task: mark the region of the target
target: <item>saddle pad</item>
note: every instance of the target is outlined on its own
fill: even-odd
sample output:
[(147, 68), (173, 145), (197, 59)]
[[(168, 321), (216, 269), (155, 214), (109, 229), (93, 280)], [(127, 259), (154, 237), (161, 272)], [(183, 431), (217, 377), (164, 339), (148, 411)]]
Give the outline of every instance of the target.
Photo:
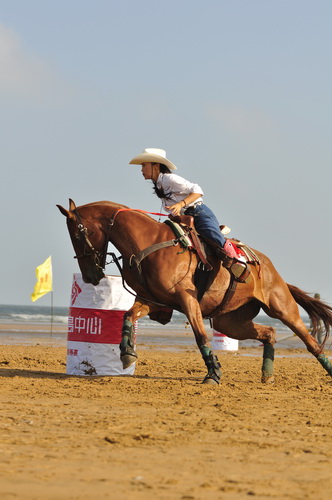
[(168, 219), (164, 223), (169, 226), (170, 226), (173, 231), (175, 235), (179, 240), (181, 245), (185, 248), (193, 248), (194, 246), (192, 240), (189, 235), (185, 232), (182, 226), (178, 223), (172, 220)]
[(258, 257), (252, 249), (248, 246), (240, 241), (236, 240), (229, 240), (232, 244), (238, 256), (238, 260), (253, 264), (260, 264), (260, 261)]

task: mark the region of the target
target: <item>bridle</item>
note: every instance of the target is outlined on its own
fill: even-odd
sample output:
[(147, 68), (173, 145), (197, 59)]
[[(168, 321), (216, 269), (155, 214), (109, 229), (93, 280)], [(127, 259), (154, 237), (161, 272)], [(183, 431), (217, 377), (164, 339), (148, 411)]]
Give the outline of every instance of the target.
[[(110, 230), (113, 224), (112, 221), (110, 221), (107, 232), (106, 231), (105, 243), (103, 251), (101, 252), (95, 249), (89, 238), (88, 229), (84, 225), (80, 215), (78, 211), (74, 208), (73, 213), (75, 214), (77, 221), (77, 228), (84, 241), (84, 247), (83, 254), (74, 256), (75, 259), (86, 258), (92, 256), (96, 267), (104, 271), (107, 263), (106, 262), (107, 255), (112, 255), (107, 252), (108, 244), (108, 238)], [(86, 246), (90, 251), (86, 252)]]
[[(92, 256), (95, 264), (98, 269), (105, 271), (106, 265), (110, 263), (115, 262), (119, 269), (119, 263), (117, 258), (114, 253), (107, 252), (110, 232), (114, 224), (116, 216), (121, 212), (132, 211), (162, 216), (166, 217), (169, 215), (158, 213), (145, 211), (145, 210), (125, 208), (118, 209), (110, 219), (108, 223), (107, 231), (102, 230), (105, 234), (105, 242), (103, 251), (101, 252), (95, 249), (88, 236), (88, 231), (86, 227), (83, 223), (82, 219), (79, 213), (76, 208), (72, 211), (75, 215), (77, 220), (77, 227), (80, 233), (84, 240), (85, 245), (84, 246), (83, 254), (74, 256), (75, 259), (90, 257)], [(112, 262), (106, 262), (107, 256), (108, 255), (112, 256)], [(88, 254), (86, 251), (86, 246), (91, 250)]]

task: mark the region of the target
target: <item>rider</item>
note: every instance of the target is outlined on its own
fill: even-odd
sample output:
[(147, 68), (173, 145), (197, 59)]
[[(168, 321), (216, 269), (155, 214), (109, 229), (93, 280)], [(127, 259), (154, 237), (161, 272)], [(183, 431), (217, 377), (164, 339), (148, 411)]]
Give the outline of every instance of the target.
[(165, 210), (174, 216), (183, 215), (190, 215), (194, 217), (194, 225), (199, 234), (211, 240), (224, 250), (227, 255), (232, 258), (237, 258), (236, 252), (231, 242), (227, 241), (221, 232), (217, 218), (211, 210), (203, 202), (203, 191), (198, 184), (194, 184), (174, 173), (177, 168), (171, 161), (167, 159), (165, 150), (153, 148), (147, 148), (139, 155), (134, 157), (129, 164), (142, 165), (142, 173), (145, 180), (153, 180), (155, 194), (162, 200), (162, 204)]

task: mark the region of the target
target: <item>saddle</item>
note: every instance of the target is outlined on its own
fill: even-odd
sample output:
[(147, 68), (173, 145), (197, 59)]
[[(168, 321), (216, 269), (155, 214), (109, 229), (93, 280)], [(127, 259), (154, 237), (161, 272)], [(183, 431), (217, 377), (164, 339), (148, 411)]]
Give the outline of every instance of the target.
[(180, 242), (185, 249), (190, 249), (194, 250), (197, 254), (199, 258), (201, 263), (205, 268), (206, 270), (210, 270), (214, 267), (208, 262), (206, 252), (203, 244), (199, 237), (197, 232), (194, 226), (194, 218), (189, 215), (183, 215), (179, 216), (170, 216), (165, 222), (165, 224), (169, 225)]
[[(180, 216), (170, 216), (165, 222), (173, 231), (178, 240), (185, 250), (191, 250), (196, 252), (200, 260), (194, 276), (194, 281), (198, 291), (198, 300), (199, 302), (210, 285), (212, 265), (208, 262), (207, 251), (209, 248), (214, 247), (220, 251), (220, 256), (223, 261), (223, 265), (229, 270), (231, 276), (231, 280), (222, 302), (209, 316), (211, 318), (226, 306), (234, 294), (236, 289), (237, 283), (246, 282), (250, 276), (250, 271), (247, 265), (243, 266), (244, 272), (242, 270), (238, 277), (233, 273), (232, 266), (236, 263), (242, 262), (246, 264), (250, 263), (256, 265), (260, 263), (259, 259), (252, 249), (238, 240), (234, 239), (228, 239), (232, 244), (237, 254), (238, 259), (234, 259), (227, 256), (223, 249), (211, 241), (199, 236), (194, 226), (194, 217), (187, 215)], [(149, 314), (149, 318), (164, 325), (170, 321), (172, 316), (173, 310), (167, 307), (164, 307), (159, 310)], [(221, 232), (225, 235), (231, 231), (229, 227), (222, 225), (220, 228)]]
[[(223, 262), (224, 268), (225, 266), (239, 283), (247, 282), (250, 275), (250, 271), (247, 264), (252, 264), (257, 265), (261, 262), (253, 250), (239, 240), (235, 239), (227, 239), (228, 243), (232, 244), (237, 256), (235, 259), (229, 257), (223, 249), (219, 247), (216, 243), (198, 234), (194, 226), (194, 217), (187, 215), (171, 216), (164, 222), (170, 226), (175, 234), (179, 239), (185, 249), (190, 249), (196, 252), (200, 260), (200, 267), (207, 271), (211, 270), (213, 267), (208, 261), (205, 245), (203, 241), (214, 248), (215, 252)], [(219, 228), (224, 235), (228, 234), (231, 230), (228, 226), (223, 225)]]

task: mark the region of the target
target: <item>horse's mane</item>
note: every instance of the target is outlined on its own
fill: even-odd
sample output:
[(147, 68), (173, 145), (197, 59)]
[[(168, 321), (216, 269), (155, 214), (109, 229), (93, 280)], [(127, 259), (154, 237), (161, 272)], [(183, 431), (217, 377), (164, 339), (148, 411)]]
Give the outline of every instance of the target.
[(81, 208), (97, 206), (108, 206), (120, 209), (123, 208), (131, 208), (129, 207), (115, 202), (103, 200), (104, 201), (99, 201), (93, 202), (77, 207), (78, 209)]
[(157, 223), (159, 223), (148, 214), (150, 213), (145, 213), (145, 211), (139, 211), (142, 209), (132, 208), (125, 205), (110, 201), (104, 200), (102, 201), (93, 202), (77, 207), (77, 210), (86, 209), (96, 207), (102, 207), (100, 208), (108, 207), (115, 210), (115, 211), (119, 210), (124, 209), (127, 211), (131, 211), (140, 216), (149, 219), (149, 221), (152, 221)]

